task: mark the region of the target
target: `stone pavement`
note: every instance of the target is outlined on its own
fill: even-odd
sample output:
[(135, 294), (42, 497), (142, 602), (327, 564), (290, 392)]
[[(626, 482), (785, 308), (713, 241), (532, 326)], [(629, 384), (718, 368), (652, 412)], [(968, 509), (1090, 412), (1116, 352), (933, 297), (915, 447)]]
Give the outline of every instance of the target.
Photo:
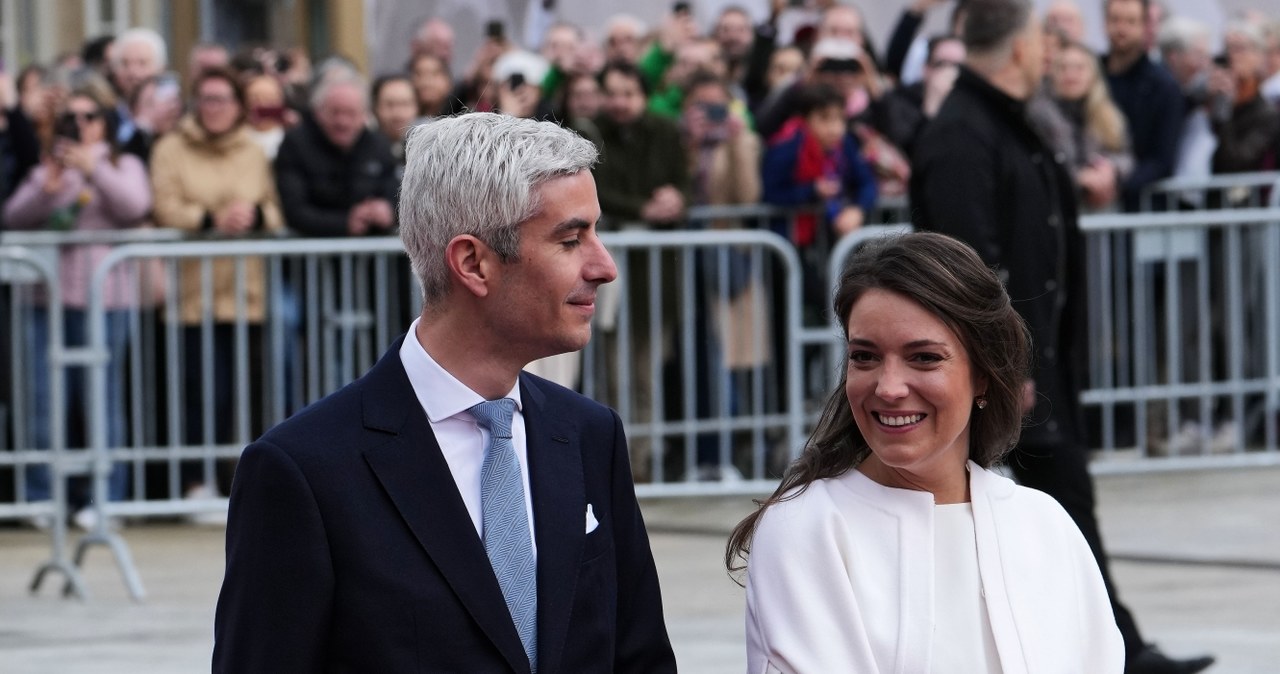
[[(1098, 477), (1102, 529), (1113, 555), (1117, 583), (1148, 637), (1173, 655), (1215, 652), (1220, 663), (1209, 671), (1223, 674), (1280, 673), (1280, 468), (1251, 469)], [(111, 556), (104, 547), (90, 551), (84, 575), (94, 598), (84, 603), (57, 597), (54, 577), (37, 597), (26, 593), (32, 571), (47, 553), (47, 537), (30, 530), (0, 529), (0, 672), (7, 674), (55, 674), (178, 673), (208, 671), (213, 608), (222, 574), (223, 529), (173, 524), (145, 524), (124, 530), (149, 595), (144, 604), (129, 601)], [(697, 674), (742, 673), (742, 591), (728, 579), (721, 565), (726, 533), (751, 506), (747, 498), (649, 500), (644, 504), (662, 580), (669, 627), (682, 671)]]

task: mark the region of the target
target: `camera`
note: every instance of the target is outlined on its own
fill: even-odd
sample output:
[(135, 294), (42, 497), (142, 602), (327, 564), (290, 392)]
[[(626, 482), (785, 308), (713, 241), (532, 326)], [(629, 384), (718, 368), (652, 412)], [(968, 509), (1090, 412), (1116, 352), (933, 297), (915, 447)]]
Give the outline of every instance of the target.
[(711, 103), (703, 103), (701, 107), (708, 121), (714, 124), (721, 124), (727, 121), (728, 117), (728, 108), (725, 104)]
[(54, 132), (57, 137), (67, 139), (78, 144), (81, 140), (79, 124), (74, 114), (63, 113), (56, 121)]
[(503, 22), (500, 20), (489, 20), (486, 25), (486, 37), (495, 41), (505, 41), (505, 28)]
[(818, 64), (817, 71), (821, 73), (859, 73), (863, 70), (861, 62), (855, 59), (824, 59)]

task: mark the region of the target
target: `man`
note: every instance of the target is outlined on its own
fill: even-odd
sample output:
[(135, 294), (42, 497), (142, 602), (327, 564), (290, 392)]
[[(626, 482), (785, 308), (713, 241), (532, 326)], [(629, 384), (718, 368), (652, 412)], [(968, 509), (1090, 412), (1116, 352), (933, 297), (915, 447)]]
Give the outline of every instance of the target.
[(913, 151), (916, 140), (926, 125), (937, 113), (954, 84), (959, 68), (965, 57), (965, 48), (962, 40), (955, 36), (937, 36), (928, 41), (927, 57), (921, 81), (889, 90), (871, 104), (872, 125), (891, 142), (909, 156)]
[(226, 47), (222, 44), (210, 42), (200, 42), (193, 46), (189, 53), (187, 68), (187, 82), (193, 82), (204, 71), (230, 67), (231, 56)]
[(604, 44), (605, 60), (608, 63), (622, 62), (634, 64), (640, 60), (647, 28), (643, 21), (631, 15), (625, 14), (618, 14), (609, 18), (606, 23)]
[(423, 22), (419, 27), (411, 42), (411, 54), (416, 56), (423, 53), (430, 54), (437, 57), (447, 65), (450, 65), (453, 55), (455, 40), (455, 34), (453, 28), (443, 19), (436, 17), (432, 17)]
[(744, 8), (738, 5), (731, 5), (722, 9), (713, 28), (711, 35), (719, 44), (728, 66), (728, 81), (739, 86), (744, 78), (755, 35), (750, 15)]
[(307, 236), (357, 236), (388, 233), (396, 224), (392, 202), (398, 190), (397, 165), (387, 140), (366, 127), (369, 106), (367, 85), (357, 73), (336, 65), (322, 78), (311, 96), (312, 113), (297, 127), (286, 133), (276, 160), (277, 183), (288, 226)]
[(1040, 86), (1043, 70), (1041, 29), (1028, 0), (969, 0), (964, 35), (967, 58), (951, 93), (916, 143), (910, 194), (916, 228), (943, 232), (970, 243), (988, 264), (997, 266), (1015, 306), (1028, 324), (1036, 348), (1034, 376), (1024, 387), (1024, 405), (1031, 417), (1009, 462), (1021, 484), (1047, 492), (1060, 502), (1080, 528), (1098, 561), (1126, 647), (1127, 672), (1195, 672), (1208, 666), (1214, 659), (1172, 660), (1144, 643), (1128, 610), (1117, 601), (1094, 513), (1094, 489), (1087, 467), (1074, 365), (1082, 359), (1077, 331), (1084, 325), (1083, 245), (1070, 175), (1026, 118), (1027, 102)]
[(614, 411), (520, 369), (535, 358), (581, 349), (589, 340), (597, 288), (616, 278), (616, 267), (595, 232), (600, 213), (590, 169), (598, 155), (591, 143), (555, 125), (485, 113), (440, 119), (410, 133), (400, 232), (425, 296), (421, 317), (366, 376), (273, 429), (245, 450), (231, 495), (226, 574), (215, 620), (214, 671), (223, 672), (587, 672), (676, 672), (664, 622), (656, 570), (632, 486), (623, 431)]
[(1175, 165), (1183, 118), (1183, 99), (1177, 84), (1167, 71), (1151, 61), (1147, 52), (1148, 0), (1106, 0), (1104, 6), (1106, 31), (1111, 51), (1103, 57), (1107, 81), (1112, 98), (1125, 115), (1131, 138), (1135, 164), (1134, 169), (1121, 186), (1124, 208), (1128, 211), (1138, 211), (1142, 191), (1149, 185), (1171, 175)]
[(1044, 25), (1046, 30), (1054, 30), (1074, 42), (1083, 42), (1085, 38), (1085, 29), (1083, 13), (1075, 0), (1054, 0), (1045, 11)]
[[(165, 42), (159, 34), (147, 28), (132, 28), (115, 39), (109, 52), (111, 81), (118, 95), (116, 113), (118, 117), (117, 141), (123, 151), (148, 161), (155, 134), (156, 121), (150, 114), (135, 116), (130, 108), (130, 101), (136, 100), (138, 89), (149, 80), (159, 75), (167, 66), (167, 50)], [(174, 105), (180, 105), (180, 101), (175, 100)], [(156, 115), (164, 113), (157, 110)]]
[[(1182, 92), (1184, 116), (1180, 123), (1178, 150), (1173, 176), (1182, 178), (1207, 179), (1211, 173), (1211, 161), (1217, 146), (1217, 140), (1213, 133), (1208, 110), (1208, 80), (1211, 67), (1210, 50), (1211, 34), (1208, 27), (1192, 19), (1174, 16), (1162, 27), (1158, 42), (1164, 64)], [(1200, 195), (1183, 194), (1182, 200), (1200, 202)]]

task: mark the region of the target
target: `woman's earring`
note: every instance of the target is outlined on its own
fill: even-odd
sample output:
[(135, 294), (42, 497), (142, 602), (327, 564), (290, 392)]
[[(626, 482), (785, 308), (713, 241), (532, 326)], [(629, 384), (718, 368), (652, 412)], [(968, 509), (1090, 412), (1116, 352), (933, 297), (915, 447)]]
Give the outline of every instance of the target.
[(981, 410), (985, 409), (987, 407), (988, 401), (985, 395), (980, 395), (975, 399), (975, 403), (978, 409)]

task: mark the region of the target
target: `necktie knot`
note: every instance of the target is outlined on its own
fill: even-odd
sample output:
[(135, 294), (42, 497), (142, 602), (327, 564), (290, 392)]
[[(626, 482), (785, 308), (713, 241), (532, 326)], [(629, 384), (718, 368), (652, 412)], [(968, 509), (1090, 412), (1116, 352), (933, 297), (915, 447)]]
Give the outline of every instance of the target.
[(477, 424), (489, 431), (493, 438), (512, 438), (511, 430), (514, 413), (516, 408), (515, 401), (509, 398), (502, 398), (497, 400), (481, 402), (471, 407), (469, 411), (476, 420)]

